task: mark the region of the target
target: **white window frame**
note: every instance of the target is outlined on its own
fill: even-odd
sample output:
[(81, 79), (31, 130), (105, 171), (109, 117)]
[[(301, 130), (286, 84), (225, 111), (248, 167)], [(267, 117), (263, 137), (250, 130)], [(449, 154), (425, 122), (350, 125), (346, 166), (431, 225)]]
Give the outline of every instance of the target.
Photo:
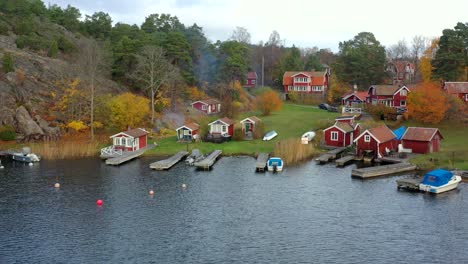
[(400, 95), (403, 96), (407, 96), (407, 90), (406, 89), (402, 89), (400, 92)]
[(406, 106), (406, 100), (401, 100), (400, 102), (400, 106)]
[(221, 129), (222, 134), (223, 133), (226, 133), (227, 131), (227, 126), (223, 125)]
[(371, 142), (371, 136), (369, 135), (364, 135), (364, 142)]
[(339, 133), (336, 131), (332, 131), (331, 134), (331, 141), (338, 141), (339, 137)]
[(256, 80), (252, 79), (254, 80), (251, 80), (251, 84), (256, 84)]
[(203, 104), (202, 106), (202, 110), (207, 110), (207, 105)]
[(465, 101), (468, 101), (468, 94), (465, 94)]
[(127, 143), (127, 141), (125, 137), (122, 137), (121, 140), (121, 144), (119, 145), (124, 145), (124, 147)]

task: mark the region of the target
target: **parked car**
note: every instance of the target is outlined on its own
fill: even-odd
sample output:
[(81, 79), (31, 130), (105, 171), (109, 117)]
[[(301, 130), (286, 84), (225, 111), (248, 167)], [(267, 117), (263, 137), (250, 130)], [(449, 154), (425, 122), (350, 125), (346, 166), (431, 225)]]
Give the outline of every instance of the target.
[(278, 135), (276, 131), (272, 130), (274, 131), (271, 131), (265, 134), (265, 136), (263, 138), (264, 141), (268, 141), (272, 139)]
[(327, 110), (330, 108), (330, 107), (331, 106), (326, 103), (321, 103), (319, 106), (320, 109)]

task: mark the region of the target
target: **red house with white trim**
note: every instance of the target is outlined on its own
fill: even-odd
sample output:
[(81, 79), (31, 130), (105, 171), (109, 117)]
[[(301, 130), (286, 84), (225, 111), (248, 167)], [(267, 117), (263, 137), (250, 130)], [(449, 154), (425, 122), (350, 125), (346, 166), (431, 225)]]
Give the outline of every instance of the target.
[(218, 100), (212, 99), (204, 99), (206, 100), (201, 100), (191, 103), (192, 108), (196, 109), (204, 113), (209, 114), (216, 114), (220, 112), (221, 110), (221, 104)]
[(231, 137), (234, 135), (234, 121), (226, 117), (223, 117), (225, 118), (215, 120), (214, 122), (207, 124), (211, 128), (210, 129), (209, 133), (214, 136)]
[(413, 153), (425, 154), (439, 151), (441, 146), (441, 141), (443, 137), (439, 130), (436, 128), (411, 127), (408, 127), (402, 138), (402, 143), (404, 148), (411, 149)]
[(444, 85), (443, 89), (449, 94), (454, 95), (458, 97), (463, 101), (466, 103), (468, 103), (468, 82), (445, 82)]
[(115, 150), (131, 151), (135, 151), (147, 147), (147, 136), (149, 132), (141, 128), (137, 128), (126, 131), (118, 133), (109, 137), (113, 139), (113, 146)]
[(324, 95), (327, 91), (329, 86), (329, 71), (314, 72), (316, 71), (286, 71), (283, 76), (283, 83), (284, 89), (286, 94), (293, 92)]
[(392, 107), (404, 110), (408, 109), (407, 108), (407, 96), (410, 91), (409, 87), (403, 86), (400, 87), (395, 85), (373, 85), (368, 89), (367, 102), (369, 104), (376, 105), (380, 103), (385, 105), (389, 107)]
[(332, 126), (323, 130), (324, 134), (325, 143), (329, 146), (341, 147), (345, 147), (353, 144), (353, 140), (359, 135), (360, 131), (360, 125), (357, 123), (355, 123), (355, 116), (342, 116), (335, 119), (336, 123)]
[(397, 150), (398, 144), (396, 135), (385, 125), (366, 130), (357, 137), (354, 141), (356, 143), (357, 155), (361, 156), (367, 153), (373, 153), (374, 158), (380, 158), (384, 156), (388, 152), (393, 150)]
[(365, 104), (367, 100), (366, 100), (368, 93), (369, 92), (363, 91), (353, 91), (353, 92), (345, 94), (342, 98), (342, 104), (343, 106), (354, 107), (360, 105)]
[(199, 128), (200, 128), (199, 124), (193, 122), (191, 123), (185, 124), (182, 126), (176, 129), (177, 135), (179, 141), (190, 141), (195, 140), (199, 138)]
[(247, 73), (247, 77), (246, 84), (244, 86), (248, 88), (253, 88), (257, 86), (257, 82), (258, 76), (256, 72), (249, 72)]

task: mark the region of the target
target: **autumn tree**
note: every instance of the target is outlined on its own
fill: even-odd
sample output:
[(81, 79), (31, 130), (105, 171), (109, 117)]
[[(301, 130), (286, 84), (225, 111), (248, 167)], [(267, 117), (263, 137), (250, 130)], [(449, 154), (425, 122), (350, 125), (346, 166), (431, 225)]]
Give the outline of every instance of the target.
[(342, 97), (347, 93), (351, 91), (350, 86), (350, 85), (339, 80), (336, 76), (337, 75), (332, 75), (330, 79), (330, 85), (327, 96), (327, 101), (330, 103), (335, 103), (340, 102)]
[(432, 73), (433, 69), (432, 64), (432, 60), (435, 56), (436, 52), (438, 48), (439, 38), (435, 38), (430, 41), (430, 44), (423, 53), (423, 54), (420, 61), (420, 68), (422, 80), (426, 83), (431, 82), (432, 78)]
[(108, 104), (109, 114), (109, 118), (112, 125), (117, 128), (121, 129), (125, 129), (129, 127), (137, 127), (143, 125), (145, 120), (149, 114), (150, 111), (149, 106), (149, 99), (144, 97), (135, 95), (131, 93), (124, 93), (111, 99)]
[(255, 101), (256, 106), (257, 110), (261, 111), (263, 115), (270, 115), (272, 111), (276, 111), (281, 110), (283, 106), (283, 102), (280, 97), (278, 93), (270, 89), (269, 90), (265, 90), (262, 94), (258, 95)]
[(408, 96), (408, 113), (410, 117), (416, 120), (424, 123), (435, 124), (441, 122), (444, 118), (449, 107), (446, 95), (440, 87), (440, 85), (436, 82), (429, 83), (420, 84), (414, 87), (411, 92)]

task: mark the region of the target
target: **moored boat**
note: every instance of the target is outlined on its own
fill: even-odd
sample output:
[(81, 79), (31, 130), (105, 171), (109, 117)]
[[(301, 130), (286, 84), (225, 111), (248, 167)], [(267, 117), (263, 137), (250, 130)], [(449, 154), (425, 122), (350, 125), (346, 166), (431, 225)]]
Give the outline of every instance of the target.
[(301, 141), (304, 142), (310, 142), (316, 135), (317, 134), (313, 131), (309, 131), (305, 133), (304, 133), (301, 138)]
[(11, 152), (11, 156), (13, 160), (28, 163), (40, 162), (40, 157), (37, 155), (33, 153), (31, 153), (31, 149), (28, 147), (24, 147), (21, 152), (14, 152), (16, 151)]
[(273, 157), (268, 160), (267, 165), (268, 171), (273, 172), (279, 172), (283, 170), (283, 167), (284, 163), (282, 159), (278, 157)]
[(430, 172), (426, 173), (422, 181), (419, 185), (419, 189), (422, 191), (434, 193), (440, 193), (452, 190), (456, 188), (461, 181), (461, 176), (455, 175), (451, 172), (443, 169), (437, 169)]
[(268, 141), (272, 139), (278, 135), (276, 131), (272, 130), (274, 131), (269, 131), (268, 134), (267, 132), (263, 138), (263, 141)]

